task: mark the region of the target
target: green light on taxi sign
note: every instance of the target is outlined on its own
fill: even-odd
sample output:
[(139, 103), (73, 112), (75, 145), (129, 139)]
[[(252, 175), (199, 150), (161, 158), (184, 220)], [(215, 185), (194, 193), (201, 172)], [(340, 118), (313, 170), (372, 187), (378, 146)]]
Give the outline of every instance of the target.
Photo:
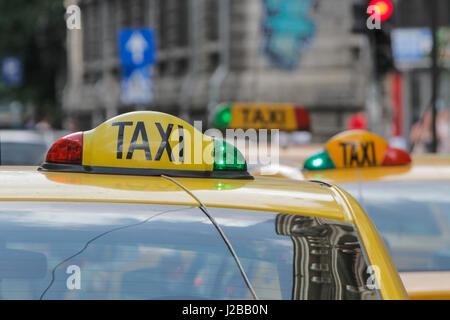
[(304, 169), (309, 170), (320, 170), (332, 169), (336, 168), (331, 158), (328, 153), (328, 152), (324, 151), (322, 152), (317, 154), (307, 159), (304, 165)]
[(216, 112), (214, 118), (213, 125), (217, 128), (226, 128), (231, 121), (232, 120), (231, 109), (231, 104), (222, 104)]
[(214, 163), (213, 170), (222, 171), (246, 171), (247, 167), (245, 159), (240, 151), (236, 148), (230, 144), (224, 141), (220, 140), (214, 140)]

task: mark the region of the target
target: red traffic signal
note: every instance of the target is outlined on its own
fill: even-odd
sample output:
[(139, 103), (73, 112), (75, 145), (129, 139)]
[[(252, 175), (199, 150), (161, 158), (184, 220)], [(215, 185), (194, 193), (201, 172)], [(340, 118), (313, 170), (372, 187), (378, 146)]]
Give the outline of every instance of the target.
[[(393, 12), (393, 5), (391, 1), (389, 0), (373, 0), (369, 3), (368, 10), (368, 11), (373, 18), (378, 21), (385, 21), (390, 18)], [(376, 9), (370, 8), (373, 6), (377, 7)]]

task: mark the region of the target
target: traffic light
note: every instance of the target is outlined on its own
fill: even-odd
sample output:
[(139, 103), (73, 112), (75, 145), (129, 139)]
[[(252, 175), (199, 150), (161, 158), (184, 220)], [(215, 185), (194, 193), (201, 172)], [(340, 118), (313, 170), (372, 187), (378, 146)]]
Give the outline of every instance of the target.
[(392, 2), (389, 0), (359, 0), (353, 4), (353, 17), (354, 21), (352, 29), (352, 33), (358, 33), (366, 35), (368, 38), (372, 49), (375, 73), (377, 77), (382, 77), (390, 71), (394, 69), (394, 64), (392, 52), (390, 33), (394, 22), (392, 17), (394, 9)]
[(392, 14), (393, 16), (394, 8), (392, 2), (389, 0), (358, 0), (352, 5), (353, 16), (353, 20), (352, 33), (368, 33), (370, 30), (379, 29), (390, 31), (392, 27), (393, 19)]
[[(369, 4), (368, 9), (371, 13), (371, 16), (376, 20), (381, 22), (386, 21), (390, 18), (393, 12), (393, 5), (391, 1), (389, 0), (372, 0)], [(374, 7), (378, 8), (374, 10), (370, 10)]]
[(379, 77), (383, 76), (395, 69), (392, 51), (391, 40), (390, 33), (383, 30), (371, 30), (369, 35), (373, 49), (374, 61), (376, 75)]

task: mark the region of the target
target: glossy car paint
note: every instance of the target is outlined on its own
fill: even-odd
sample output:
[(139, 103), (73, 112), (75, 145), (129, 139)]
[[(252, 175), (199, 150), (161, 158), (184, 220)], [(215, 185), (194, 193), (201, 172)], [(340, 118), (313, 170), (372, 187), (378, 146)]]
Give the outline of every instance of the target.
[[(285, 213), (307, 215), (346, 221), (352, 223), (358, 230), (370, 264), (379, 267), (380, 273), (374, 273), (383, 299), (408, 299), (405, 289), (381, 238), (369, 218), (354, 199), (347, 193), (338, 187), (314, 182), (303, 182), (261, 177), (257, 177), (253, 180), (216, 179), (194, 178), (174, 178), (133, 176), (51, 172), (39, 172), (36, 167), (0, 167), (0, 201), (56, 201), (111, 202), (134, 203), (151, 203), (173, 205), (200, 206), (199, 201), (208, 207), (238, 208), (265, 211), (277, 211)], [(186, 187), (192, 194), (188, 193), (174, 181)]]

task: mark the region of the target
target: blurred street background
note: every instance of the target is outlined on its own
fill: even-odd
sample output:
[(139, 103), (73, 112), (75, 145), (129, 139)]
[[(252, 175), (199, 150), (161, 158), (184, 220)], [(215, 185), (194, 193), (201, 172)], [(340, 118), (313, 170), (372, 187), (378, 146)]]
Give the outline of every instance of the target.
[(322, 143), (336, 133), (349, 128), (366, 128), (415, 153), (428, 152), (450, 153), (450, 0), (400, 0), (380, 1), (381, 21), (371, 21), (367, 9), (371, 1), (349, 0), (46, 0), (37, 1), (18, 0), (0, 2), (0, 129), (60, 130), (67, 131), (87, 130), (116, 115), (134, 110), (155, 110), (174, 114), (189, 121), (202, 120), (211, 125), (218, 105), (225, 103), (280, 103), (304, 107), (309, 114), (311, 135), (307, 143)]

